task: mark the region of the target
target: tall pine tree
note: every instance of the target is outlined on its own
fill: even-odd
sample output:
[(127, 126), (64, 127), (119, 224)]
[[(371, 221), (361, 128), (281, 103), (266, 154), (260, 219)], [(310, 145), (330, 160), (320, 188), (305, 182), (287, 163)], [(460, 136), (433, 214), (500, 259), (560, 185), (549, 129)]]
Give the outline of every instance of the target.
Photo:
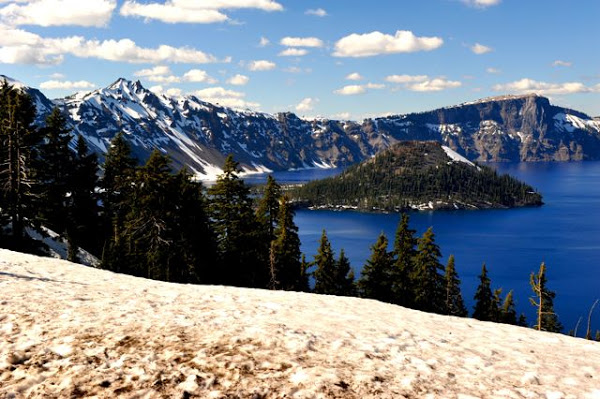
[(446, 292), (445, 287), (445, 280), (443, 275), (444, 267), (439, 261), (441, 254), (439, 247), (435, 242), (435, 237), (431, 226), (418, 241), (417, 254), (415, 260), (414, 269), (411, 278), (414, 293), (415, 307), (420, 310), (437, 313), (444, 313)]
[(271, 175), (269, 174), (262, 198), (260, 199), (257, 210), (257, 217), (265, 231), (269, 241), (275, 240), (275, 233), (277, 222), (279, 218), (279, 208), (281, 196), (281, 187)]
[(409, 216), (403, 213), (399, 222), (395, 236), (393, 252), (394, 262), (393, 274), (391, 277), (394, 298), (392, 302), (402, 306), (406, 306), (410, 307), (414, 306), (414, 297), (413, 286), (411, 279), (414, 272), (414, 265), (416, 254), (416, 250), (417, 240), (415, 236), (416, 231), (409, 228)]
[(317, 254), (314, 261), (316, 268), (314, 272), (315, 284), (314, 292), (319, 294), (337, 295), (336, 272), (336, 264), (333, 252), (325, 230), (323, 230), (319, 245)]
[(460, 285), (460, 280), (455, 268), (455, 260), (454, 255), (450, 255), (445, 271), (445, 286), (446, 290), (445, 305), (446, 314), (455, 316), (464, 317), (469, 316), (463, 300)]
[(278, 210), (279, 211), (277, 226), (274, 233), (276, 237), (271, 248), (273, 252), (272, 255), (273, 260), (271, 270), (272, 275), (270, 280), (276, 285), (272, 288), (279, 289), (302, 291), (304, 285), (300, 260), (301, 255), (300, 246), (300, 240), (298, 234), (298, 228), (293, 221), (294, 213), (287, 197), (283, 196)]
[(536, 308), (537, 320), (534, 329), (552, 332), (561, 332), (563, 327), (559, 320), (557, 315), (554, 311), (554, 307), (553, 302), (556, 295), (555, 293), (547, 288), (546, 269), (545, 263), (543, 261), (537, 274), (532, 272), (530, 278), (530, 284), (534, 293), (534, 297), (529, 299)]
[(493, 321), (495, 312), (494, 305), (493, 296), (491, 288), (491, 281), (488, 276), (486, 265), (485, 262), (482, 266), (482, 270), (480, 276), (479, 275), (480, 282), (478, 286), (474, 297), (475, 303), (474, 311), (472, 317), (479, 320), (486, 321)]
[(371, 255), (363, 269), (358, 284), (359, 292), (362, 297), (376, 299), (385, 302), (391, 303), (393, 300), (393, 284), (392, 275), (394, 266), (392, 255), (388, 250), (388, 240), (385, 234), (381, 232), (376, 242), (371, 248)]
[(335, 295), (346, 296), (356, 296), (355, 277), (354, 272), (351, 267), (350, 262), (348, 258), (345, 254), (344, 248), (342, 248), (339, 255), (338, 259), (335, 263), (336, 291)]

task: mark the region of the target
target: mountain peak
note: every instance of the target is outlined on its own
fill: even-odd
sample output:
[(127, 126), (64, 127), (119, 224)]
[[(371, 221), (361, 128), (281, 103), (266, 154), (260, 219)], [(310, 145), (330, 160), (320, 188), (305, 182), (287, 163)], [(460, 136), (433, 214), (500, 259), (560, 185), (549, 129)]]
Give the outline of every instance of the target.
[(10, 77), (2, 74), (0, 74), (0, 82), (2, 82), (6, 80), (9, 85), (19, 88), (24, 88), (29, 87), (25, 85), (25, 84)]

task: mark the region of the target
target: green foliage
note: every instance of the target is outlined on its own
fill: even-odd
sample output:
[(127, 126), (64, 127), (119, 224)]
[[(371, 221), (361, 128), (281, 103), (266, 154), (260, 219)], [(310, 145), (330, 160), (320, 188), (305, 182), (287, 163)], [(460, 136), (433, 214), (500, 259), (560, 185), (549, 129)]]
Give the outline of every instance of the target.
[(511, 290), (506, 296), (502, 305), (500, 309), (500, 318), (498, 322), (515, 325), (519, 325), (519, 322), (517, 318), (516, 305), (513, 296), (513, 291)]
[(400, 142), (393, 147), (378, 154), (373, 158), (350, 167), (338, 176), (310, 182), (292, 191), (293, 199), (308, 206), (349, 206), (368, 211), (379, 210), (394, 211), (409, 209), (411, 205), (433, 202), (446, 203), (448, 208), (453, 208), (455, 204), (469, 204), (481, 207), (511, 207), (527, 205), (542, 205), (541, 196), (532, 187), (506, 175), (499, 176), (494, 169), (484, 166), (474, 167), (461, 162), (448, 162), (448, 157), (438, 143), (428, 142)]
[(333, 252), (325, 230), (323, 230), (319, 245), (317, 254), (315, 256), (314, 264), (317, 268), (314, 272), (315, 284), (314, 293), (320, 294), (337, 295), (336, 278), (336, 267)]
[(446, 292), (445, 287), (445, 280), (443, 275), (444, 267), (439, 261), (441, 254), (439, 247), (435, 242), (435, 237), (431, 226), (418, 241), (417, 253), (415, 261), (414, 269), (411, 276), (411, 280), (413, 287), (415, 309), (437, 313), (444, 313)]
[(311, 263), (306, 261), (306, 257), (304, 253), (301, 255), (300, 276), (298, 286), (298, 290), (305, 292), (310, 292), (309, 279), (310, 273), (308, 270), (312, 265)]
[(479, 278), (480, 282), (478, 286), (474, 297), (475, 303), (474, 311), (472, 317), (479, 320), (486, 321), (491, 321), (495, 318), (496, 310), (494, 306), (494, 300), (491, 288), (491, 281), (488, 276), (485, 262), (482, 266), (482, 270)]
[(460, 280), (455, 268), (455, 260), (454, 255), (450, 255), (445, 271), (445, 286), (446, 290), (445, 305), (446, 314), (455, 316), (464, 317), (469, 316), (463, 300), (460, 288)]
[(362, 297), (375, 299), (386, 302), (392, 302), (394, 298), (393, 291), (393, 284), (394, 280), (392, 278), (394, 265), (392, 255), (388, 250), (388, 240), (385, 234), (381, 232), (376, 242), (371, 248), (371, 255), (363, 269), (358, 284), (359, 292)]
[(546, 275), (546, 267), (543, 261), (537, 274), (532, 272), (530, 276), (530, 284), (534, 294), (534, 297), (530, 299), (531, 304), (537, 308), (537, 319), (534, 328), (540, 330), (552, 332), (561, 332), (563, 327), (559, 320), (557, 315), (554, 311), (553, 302), (556, 294), (548, 289)]
[(279, 217), (279, 204), (281, 196), (281, 187), (271, 175), (268, 175), (267, 182), (262, 197), (259, 202), (257, 212), (256, 212), (258, 220), (265, 230), (267, 239), (271, 241), (275, 239), (275, 232), (277, 221)]
[(303, 268), (300, 262), (300, 240), (298, 234), (298, 228), (293, 221), (294, 213), (287, 198), (282, 196), (280, 207), (278, 204), (278, 218), (277, 227), (274, 232), (275, 238), (272, 244), (272, 259), (271, 276), (272, 288), (276, 289), (293, 290), (301, 291), (305, 289), (307, 280), (303, 274)]
[(409, 214), (403, 213), (399, 222), (395, 236), (393, 252), (394, 263), (391, 276), (393, 296), (393, 303), (403, 306), (414, 306), (413, 286), (411, 282), (411, 277), (414, 272), (414, 265), (416, 254), (417, 237), (415, 237), (416, 231), (409, 228)]
[(351, 267), (349, 260), (345, 254), (344, 249), (342, 248), (338, 259), (335, 264), (336, 295), (345, 296), (356, 296), (355, 277), (354, 273)]

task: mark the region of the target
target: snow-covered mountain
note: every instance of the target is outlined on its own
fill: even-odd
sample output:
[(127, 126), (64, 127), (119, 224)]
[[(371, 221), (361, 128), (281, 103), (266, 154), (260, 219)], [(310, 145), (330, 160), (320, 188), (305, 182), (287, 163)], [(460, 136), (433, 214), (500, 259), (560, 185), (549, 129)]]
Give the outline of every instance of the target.
[(364, 160), (399, 140), (437, 140), (471, 160), (486, 161), (556, 161), (600, 159), (600, 121), (577, 111), (551, 105), (548, 99), (534, 95), (495, 97), (427, 112), (368, 119), (361, 122), (320, 119), (304, 120), (291, 113), (270, 114), (232, 109), (209, 103), (192, 95), (174, 97), (150, 92), (138, 81), (118, 80), (106, 88), (51, 101), (37, 90), (25, 87), (33, 96), (39, 112), (39, 121), (56, 104), (68, 114), (75, 133), (83, 136), (99, 155), (105, 152), (110, 141), (120, 130), (126, 133), (135, 155), (144, 161), (154, 148), (159, 148), (173, 158), (176, 168), (186, 166), (200, 177), (211, 179), (219, 173), (225, 157), (231, 152), (247, 171), (283, 170), (295, 168), (341, 166)]
[(63, 261), (0, 250), (0, 398), (116, 397), (133, 398), (193, 397), (210, 398), (565, 398), (600, 399), (600, 343), (519, 327), (424, 313), (371, 300), (299, 293), (215, 286), (199, 286), (165, 283), (112, 273)]

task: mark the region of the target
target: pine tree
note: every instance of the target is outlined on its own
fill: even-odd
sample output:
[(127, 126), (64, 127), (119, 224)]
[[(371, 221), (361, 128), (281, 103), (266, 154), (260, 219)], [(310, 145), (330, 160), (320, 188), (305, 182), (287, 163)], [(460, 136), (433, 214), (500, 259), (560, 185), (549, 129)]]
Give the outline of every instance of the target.
[(35, 154), (36, 147), (40, 140), (38, 132), (33, 125), (36, 113), (34, 104), (29, 96), (21, 90), (11, 86), (4, 80), (0, 86), (0, 221), (3, 226), (10, 226), (9, 234), (5, 234), (3, 246), (16, 250), (37, 252), (36, 245), (25, 234), (25, 226), (38, 226), (37, 211), (34, 189), (35, 181), (33, 177), (32, 165)]
[(217, 247), (221, 265), (219, 271), (221, 283), (229, 284), (237, 286), (258, 287), (265, 288), (268, 284), (268, 275), (269, 243), (261, 239), (259, 224), (252, 208), (252, 200), (250, 196), (249, 189), (238, 176), (239, 168), (238, 164), (230, 154), (226, 159), (222, 174), (218, 176), (216, 184), (209, 189), (210, 204), (209, 209), (217, 239)]
[(278, 218), (277, 227), (275, 230), (275, 239), (272, 243), (273, 264), (271, 281), (275, 283), (274, 289), (295, 290), (302, 290), (303, 286), (303, 281), (300, 259), (301, 254), (300, 247), (300, 240), (298, 234), (298, 228), (293, 221), (294, 213), (288, 201), (288, 197), (281, 197), (281, 203), (278, 207), (279, 214)]
[(522, 313), (521, 313), (518, 318), (517, 323), (518, 326), (524, 327), (528, 327), (528, 322), (527, 324), (526, 316)]
[(302, 254), (301, 258), (300, 273), (300, 278), (298, 286), (298, 290), (304, 292), (310, 292), (309, 277), (311, 273), (307, 270), (311, 267), (311, 263), (307, 262), (305, 254)]
[(493, 307), (494, 308), (493, 296), (491, 288), (491, 281), (488, 276), (485, 262), (482, 266), (481, 276), (479, 276), (480, 282), (478, 286), (474, 297), (475, 303), (474, 311), (472, 317), (479, 320), (486, 321), (492, 321), (494, 317)]
[(418, 241), (418, 245), (414, 268), (411, 278), (413, 286), (415, 305), (416, 309), (429, 312), (444, 313), (445, 301), (445, 283), (444, 276), (439, 273), (444, 271), (444, 268), (439, 261), (441, 254), (439, 247), (435, 242), (435, 237), (431, 226)]
[(498, 288), (493, 291), (492, 304), (490, 311), (490, 321), (498, 323), (502, 323), (502, 311), (501, 307), (502, 305), (502, 301), (501, 297), (503, 289), (502, 288)]
[(534, 293), (534, 297), (530, 298), (530, 302), (537, 308), (537, 320), (534, 329), (552, 332), (561, 332), (562, 328), (562, 324), (559, 322), (558, 317), (554, 311), (553, 301), (556, 295), (553, 291), (548, 290), (546, 276), (546, 267), (544, 262), (542, 262), (538, 273), (536, 274), (532, 272), (530, 278), (530, 284)]
[(391, 278), (393, 294), (394, 296), (392, 302), (399, 305), (411, 307), (414, 306), (414, 298), (413, 285), (411, 281), (411, 277), (414, 272), (414, 263), (416, 255), (416, 250), (417, 240), (415, 236), (416, 231), (409, 228), (409, 216), (406, 214), (402, 214), (395, 236), (393, 253), (394, 263), (393, 272)]
[(505, 324), (518, 325), (517, 313), (516, 312), (516, 307), (513, 296), (513, 292), (511, 289), (506, 296), (500, 310), (500, 322)]
[(319, 245), (318, 252), (315, 258), (314, 263), (317, 269), (314, 271), (315, 285), (314, 292), (318, 294), (322, 294), (337, 295), (336, 277), (336, 267), (333, 252), (325, 230), (323, 230)]
[(376, 242), (371, 248), (371, 255), (361, 273), (361, 276), (358, 282), (358, 286), (361, 297), (376, 299), (385, 302), (391, 303), (394, 298), (392, 289), (393, 285), (392, 275), (394, 266), (392, 255), (388, 250), (388, 240), (385, 234), (381, 232)]
[(455, 260), (454, 255), (450, 255), (445, 271), (445, 279), (446, 297), (445, 304), (446, 314), (455, 316), (464, 317), (469, 316), (463, 300), (460, 288), (460, 280), (455, 268)]
[(350, 262), (345, 253), (343, 247), (340, 252), (338, 260), (335, 263), (336, 295), (345, 296), (355, 296), (356, 292), (355, 282), (354, 284), (355, 277), (354, 272), (351, 267)]
[(257, 217), (259, 221), (264, 228), (269, 241), (275, 240), (275, 234), (276, 226), (279, 216), (279, 209), (281, 194), (281, 187), (270, 174), (267, 178), (267, 182), (264, 191), (263, 196), (259, 202), (257, 212)]
[(64, 235), (66, 231), (71, 198), (68, 194), (71, 193), (72, 174), (74, 166), (73, 152), (69, 149), (69, 145), (73, 138), (67, 125), (67, 121), (58, 108), (54, 108), (50, 115), (46, 118), (45, 126), (40, 129), (43, 141), (39, 147), (36, 162), (36, 177), (39, 183), (39, 198), (40, 204), (39, 208), (41, 220), (44, 225), (59, 234)]

